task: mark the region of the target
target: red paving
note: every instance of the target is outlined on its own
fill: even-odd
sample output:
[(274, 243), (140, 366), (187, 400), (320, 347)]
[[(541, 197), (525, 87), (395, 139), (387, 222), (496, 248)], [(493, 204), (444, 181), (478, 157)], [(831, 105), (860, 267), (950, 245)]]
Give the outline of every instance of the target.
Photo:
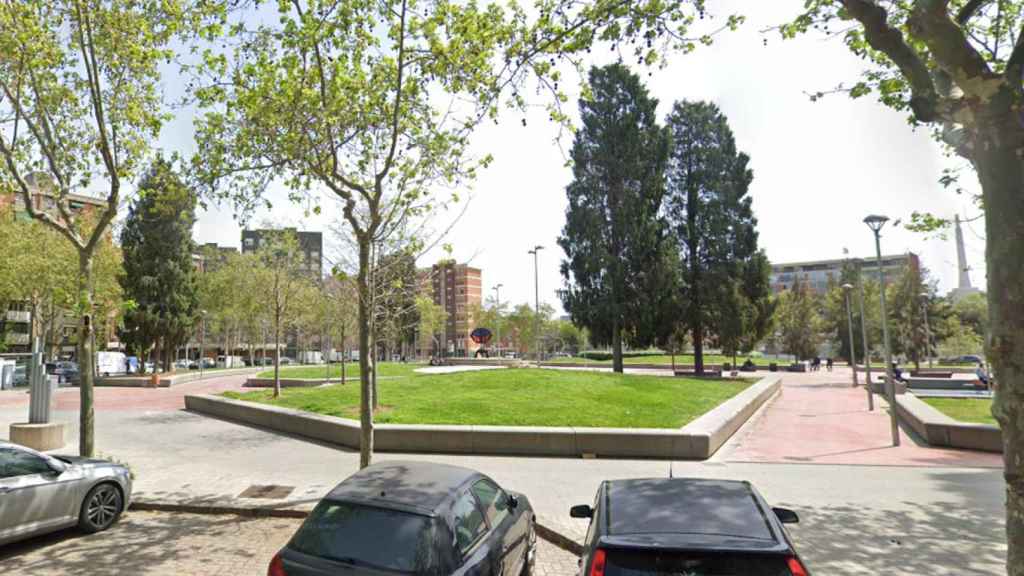
[[(95, 387), (95, 411), (171, 411), (184, 409), (184, 395), (217, 393), (228, 390), (240, 390), (248, 375), (225, 376), (225, 377), (182, 384), (167, 388), (139, 388)], [(61, 411), (78, 410), (80, 405), (79, 388), (60, 388), (55, 397), (54, 410)], [(23, 405), (28, 409), (29, 397), (26, 390), (0, 392), (0, 408), (15, 407)]]
[(724, 459), (737, 462), (762, 462), (918, 466), (1003, 467), (1002, 455), (973, 451), (933, 448), (919, 444), (902, 429), (900, 447), (892, 447), (888, 405), (876, 394), (874, 412), (868, 412), (866, 391), (862, 388), (852, 388), (849, 369), (838, 369), (832, 373), (788, 374), (784, 375), (782, 392), (759, 416), (744, 429)]

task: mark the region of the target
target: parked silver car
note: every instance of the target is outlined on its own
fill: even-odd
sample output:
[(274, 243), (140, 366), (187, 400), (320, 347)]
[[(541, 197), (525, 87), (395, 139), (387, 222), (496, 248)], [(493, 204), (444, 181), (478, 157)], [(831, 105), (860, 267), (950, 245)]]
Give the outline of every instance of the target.
[(124, 466), (106, 461), (67, 456), (50, 456), (16, 444), (0, 441), (0, 545), (32, 536), (75, 526), (87, 533), (99, 532), (111, 526), (130, 503), (132, 483), (129, 470)]

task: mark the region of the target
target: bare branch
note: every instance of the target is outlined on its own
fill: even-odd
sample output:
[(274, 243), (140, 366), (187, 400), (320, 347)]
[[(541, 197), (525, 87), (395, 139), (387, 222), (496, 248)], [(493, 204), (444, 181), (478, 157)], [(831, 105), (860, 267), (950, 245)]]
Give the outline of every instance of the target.
[(963, 27), (979, 10), (982, 7), (993, 0), (970, 0), (961, 8), (956, 17), (956, 22)]
[(399, 122), (401, 114), (401, 101), (403, 85), (404, 69), (406, 62), (405, 40), (406, 22), (407, 0), (403, 0), (402, 4), (398, 34), (397, 71), (397, 79), (391, 130), (392, 130), (390, 148), (383, 167), (376, 175), (376, 181), (379, 195), (380, 182), (386, 177), (392, 166), (397, 147)]
[(989, 99), (1002, 86), (1002, 79), (992, 71), (980, 53), (970, 44), (962, 28), (949, 17), (946, 0), (917, 0), (909, 19), (911, 30), (925, 42), (939, 67), (948, 73), (953, 80), (965, 93), (983, 100)]

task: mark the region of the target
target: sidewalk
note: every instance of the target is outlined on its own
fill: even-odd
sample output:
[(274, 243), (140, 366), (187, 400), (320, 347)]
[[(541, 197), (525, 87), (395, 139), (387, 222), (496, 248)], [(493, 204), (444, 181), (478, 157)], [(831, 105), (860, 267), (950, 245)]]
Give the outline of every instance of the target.
[(900, 466), (945, 466), (1002, 468), (1001, 454), (928, 447), (908, 429), (900, 429), (900, 447), (892, 447), (891, 426), (888, 405), (883, 396), (874, 395), (874, 411), (868, 411), (866, 390), (862, 387), (853, 388), (850, 369), (837, 367), (834, 372), (821, 371), (803, 374), (788, 374), (784, 377), (782, 393), (759, 416), (751, 421), (716, 455), (716, 459), (734, 462), (760, 462)]

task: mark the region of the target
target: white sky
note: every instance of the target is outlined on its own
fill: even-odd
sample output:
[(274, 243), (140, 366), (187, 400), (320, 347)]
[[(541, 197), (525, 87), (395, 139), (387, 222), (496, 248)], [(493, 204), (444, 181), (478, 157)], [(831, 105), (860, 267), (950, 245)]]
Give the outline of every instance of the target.
[[(943, 168), (960, 164), (946, 158), (925, 130), (912, 131), (901, 114), (888, 110), (869, 96), (855, 101), (839, 94), (811, 103), (805, 94), (855, 80), (862, 65), (839, 40), (810, 35), (784, 42), (774, 33), (761, 34), (759, 30), (786, 21), (799, 11), (802, 0), (711, 2), (720, 15), (732, 10), (749, 17), (739, 32), (720, 35), (713, 46), (675, 57), (665, 70), (640, 70), (664, 117), (674, 100), (712, 100), (728, 117), (740, 149), (751, 155), (753, 208), (759, 220), (760, 244), (773, 262), (841, 258), (844, 246), (856, 257), (874, 255), (873, 236), (861, 220), (868, 213), (881, 213), (907, 221), (912, 210), (927, 210), (941, 216), (978, 214), (967, 195), (959, 196), (937, 184)], [(506, 114), (499, 125), (485, 124), (475, 136), (474, 152), (494, 154), (495, 161), (476, 181), (469, 208), (446, 240), (453, 245), (455, 258), (482, 268), (485, 296), (500, 282), (502, 301), (533, 302), (533, 261), (526, 251), (536, 244), (542, 245), (539, 276), (541, 300), (561, 309), (554, 291), (562, 285), (558, 265), (564, 255), (555, 242), (564, 223), (565, 187), (572, 175), (554, 139), (558, 130), (539, 109), (522, 126), (519, 114)], [(916, 252), (938, 281), (941, 293), (956, 286), (955, 248), (952, 240), (929, 239), (904, 229), (883, 230), (883, 253)], [(305, 215), (306, 206), (290, 205), (283, 190), (273, 190), (274, 210), (258, 212), (252, 222), (267, 220), (325, 232), (338, 213), (328, 198), (322, 216)], [(201, 214), (195, 231), (196, 241), (239, 246), (240, 229), (227, 206)], [(982, 221), (964, 230), (974, 285), (984, 288), (984, 246)], [(191, 116), (183, 115), (166, 127), (160, 142), (165, 150), (193, 151)], [(962, 184), (971, 192), (979, 189), (973, 175), (967, 173)], [(597, 65), (617, 58), (609, 53), (594, 57)], [(437, 252), (419, 262), (425, 266), (442, 255)], [(565, 149), (572, 143), (566, 134)]]

